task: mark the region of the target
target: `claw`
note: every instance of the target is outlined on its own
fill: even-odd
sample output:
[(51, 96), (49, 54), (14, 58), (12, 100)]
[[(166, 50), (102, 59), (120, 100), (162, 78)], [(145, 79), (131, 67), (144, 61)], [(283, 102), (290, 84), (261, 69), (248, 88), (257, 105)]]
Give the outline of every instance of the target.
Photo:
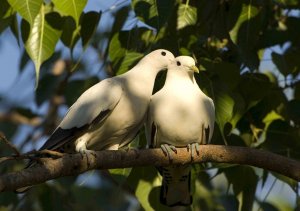
[(85, 155), (86, 156), (87, 164), (88, 168), (90, 165), (89, 154), (93, 155), (96, 158), (97, 157), (96, 152), (92, 150), (88, 150), (86, 145), (86, 141), (85, 139), (81, 139), (76, 143), (75, 150), (81, 154), (82, 159), (83, 159)]
[(161, 148), (162, 150), (166, 157), (167, 155), (168, 157), (168, 150), (167, 150), (165, 145), (163, 144), (162, 143)]
[(81, 154), (83, 160), (84, 156), (85, 156), (87, 161), (87, 165), (89, 168), (90, 164), (89, 154), (95, 157), (96, 158), (97, 156), (95, 152), (96, 151), (91, 150), (83, 149), (78, 152)]
[(195, 147), (196, 149), (197, 155), (200, 155), (200, 147), (199, 143), (195, 143)]
[(172, 154), (172, 150), (176, 155), (177, 153), (177, 151), (175, 146), (166, 144), (162, 144), (161, 147), (162, 150), (166, 157), (167, 156), (171, 162), (173, 159), (171, 155)]
[(188, 144), (187, 146), (187, 150), (191, 152), (191, 160), (193, 160), (195, 155), (195, 150), (196, 152), (196, 153), (199, 157), (200, 151), (200, 147), (199, 143), (191, 143), (193, 144)]
[(171, 145), (169, 145), (170, 149), (177, 154), (177, 150), (175, 146)]

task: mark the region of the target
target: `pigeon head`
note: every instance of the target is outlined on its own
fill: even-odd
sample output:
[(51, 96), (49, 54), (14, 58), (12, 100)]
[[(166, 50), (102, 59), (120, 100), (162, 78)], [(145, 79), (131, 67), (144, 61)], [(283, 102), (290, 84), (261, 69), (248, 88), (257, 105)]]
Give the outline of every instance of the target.
[(178, 69), (182, 71), (186, 71), (187, 72), (192, 73), (196, 72), (199, 73), (199, 69), (197, 67), (195, 63), (195, 61), (192, 57), (188, 56), (177, 56), (173, 61), (171, 65), (173, 68)]
[(160, 70), (165, 69), (167, 68), (169, 64), (173, 61), (175, 57), (174, 56), (170, 51), (163, 49), (160, 49), (153, 51), (144, 57), (143, 60), (153, 67)]

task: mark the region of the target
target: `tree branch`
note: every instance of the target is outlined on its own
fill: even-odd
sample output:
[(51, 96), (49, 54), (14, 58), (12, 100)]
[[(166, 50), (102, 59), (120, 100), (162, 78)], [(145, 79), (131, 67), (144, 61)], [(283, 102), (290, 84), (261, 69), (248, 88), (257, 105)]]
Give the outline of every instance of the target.
[[(128, 152), (120, 150), (116, 151), (110, 151), (108, 150), (96, 152), (96, 156), (89, 154), (83, 157), (79, 154), (65, 154), (63, 157), (55, 159), (51, 158), (40, 158), (42, 164), (37, 164), (32, 167), (16, 172), (8, 173), (0, 176), (0, 191), (11, 191), (26, 186), (35, 185), (53, 179), (61, 177), (79, 174), (92, 169), (102, 169), (123, 168), (137, 166), (146, 166), (150, 165), (159, 166), (164, 166), (169, 165), (169, 160), (163, 153), (161, 149), (145, 149), (141, 150), (129, 150)], [(194, 157), (193, 163), (208, 162), (229, 163), (256, 166), (261, 168), (279, 173), (296, 180), (300, 182), (300, 162), (266, 151), (243, 147), (226, 146), (216, 145), (202, 145), (200, 148), (200, 155)], [(190, 152), (185, 148), (177, 148), (177, 155), (173, 157), (172, 164), (185, 164), (191, 162)], [(89, 160), (89, 167), (87, 164), (87, 157)]]

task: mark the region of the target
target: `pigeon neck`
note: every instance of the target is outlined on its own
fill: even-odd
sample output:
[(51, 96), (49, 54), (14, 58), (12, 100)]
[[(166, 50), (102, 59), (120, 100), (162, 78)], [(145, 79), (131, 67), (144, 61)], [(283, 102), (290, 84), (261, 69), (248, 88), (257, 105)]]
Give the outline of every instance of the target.
[(122, 80), (126, 83), (131, 84), (134, 89), (142, 95), (147, 95), (151, 96), (156, 76), (160, 70), (150, 65), (146, 65), (142, 63), (139, 63), (139, 64), (129, 71), (121, 76)]
[(149, 58), (144, 58), (138, 63), (136, 67), (141, 71), (144, 72), (149, 72), (155, 75), (156, 76), (162, 69), (166, 69), (167, 67), (167, 65), (166, 64), (164, 68), (163, 66), (164, 65), (159, 62), (157, 62), (157, 60)]
[(174, 81), (176, 83), (179, 81), (185, 81), (191, 83), (189, 82), (195, 83), (195, 79), (193, 73), (194, 72), (189, 72), (172, 69), (169, 69), (167, 73), (167, 79), (166, 84), (168, 81), (168, 79), (172, 79), (169, 81)]
[(150, 63), (140, 62), (134, 68), (127, 72), (129, 76), (130, 75), (133, 75), (130, 77), (135, 77), (141, 79), (145, 78), (147, 80), (155, 80), (156, 75), (163, 69), (161, 68), (156, 67)]

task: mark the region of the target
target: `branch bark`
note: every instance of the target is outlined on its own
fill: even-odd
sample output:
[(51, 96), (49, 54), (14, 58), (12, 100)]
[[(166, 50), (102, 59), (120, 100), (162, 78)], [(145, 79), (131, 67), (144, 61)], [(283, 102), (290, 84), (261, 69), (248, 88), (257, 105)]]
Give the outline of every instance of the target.
[[(165, 166), (170, 165), (169, 160), (163, 153), (161, 149), (145, 149), (141, 150), (129, 150), (128, 152), (120, 150), (116, 151), (100, 151), (96, 152), (96, 156), (89, 154), (83, 157), (79, 154), (65, 154), (63, 157), (55, 159), (51, 158), (41, 158), (41, 163), (27, 169), (15, 172), (11, 172), (0, 176), (0, 191), (12, 191), (19, 188), (38, 184), (53, 179), (61, 177), (79, 174), (92, 169), (106, 169), (121, 168), (152, 165), (157, 166)], [(189, 151), (185, 148), (177, 148), (177, 155), (173, 156), (172, 164), (177, 164), (196, 163), (207, 162), (228, 163), (254, 166), (279, 173), (296, 180), (300, 182), (300, 162), (266, 151), (243, 147), (226, 146), (216, 145), (202, 145), (200, 148), (200, 156), (195, 156), (192, 162)], [(87, 165), (87, 159), (89, 159), (89, 165)]]

